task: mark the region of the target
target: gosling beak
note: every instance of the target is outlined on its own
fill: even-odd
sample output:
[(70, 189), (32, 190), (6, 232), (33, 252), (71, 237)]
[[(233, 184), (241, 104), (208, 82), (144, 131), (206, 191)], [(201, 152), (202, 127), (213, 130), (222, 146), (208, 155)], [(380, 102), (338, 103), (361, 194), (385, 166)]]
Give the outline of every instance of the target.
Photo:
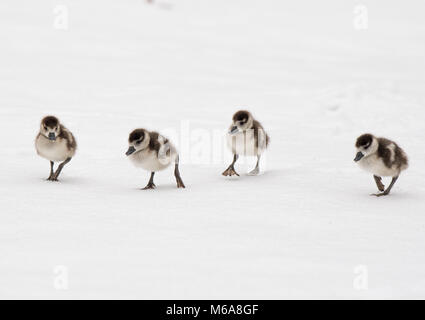
[(55, 141), (56, 140), (56, 136), (55, 133), (51, 132), (52, 133), (49, 133), (48, 137), (50, 141)]
[(354, 160), (356, 162), (360, 161), (364, 156), (365, 155), (361, 152), (358, 152), (356, 155), (356, 156)]
[(126, 151), (126, 156), (129, 156), (135, 152), (137, 150), (132, 146), (130, 147), (129, 148), (127, 152)]
[(238, 127), (237, 126), (233, 126), (230, 131), (230, 134), (233, 134), (237, 132), (238, 131)]

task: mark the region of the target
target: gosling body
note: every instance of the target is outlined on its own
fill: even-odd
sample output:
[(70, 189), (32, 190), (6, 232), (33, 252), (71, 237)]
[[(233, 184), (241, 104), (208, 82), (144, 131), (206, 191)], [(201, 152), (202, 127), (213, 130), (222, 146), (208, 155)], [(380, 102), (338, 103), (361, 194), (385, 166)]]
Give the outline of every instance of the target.
[(172, 164), (176, 165), (174, 172), (178, 188), (186, 188), (181, 178), (179, 170), (179, 156), (177, 151), (173, 144), (166, 138), (156, 132), (150, 132), (144, 129), (136, 129), (129, 135), (129, 148), (126, 154), (135, 166), (151, 172), (151, 178), (148, 183), (148, 185), (143, 189), (152, 189), (156, 188), (153, 179), (156, 172), (165, 170)]

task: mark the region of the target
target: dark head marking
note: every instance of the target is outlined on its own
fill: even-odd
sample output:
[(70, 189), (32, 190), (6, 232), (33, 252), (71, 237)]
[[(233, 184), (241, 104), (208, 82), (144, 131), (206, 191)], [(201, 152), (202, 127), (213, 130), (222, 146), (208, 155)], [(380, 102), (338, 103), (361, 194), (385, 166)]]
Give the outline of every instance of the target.
[(129, 143), (133, 143), (135, 142), (140, 143), (144, 140), (145, 136), (145, 130), (143, 129), (137, 129), (132, 132), (131, 133), (129, 137)]
[(42, 123), (45, 127), (52, 128), (52, 129), (58, 126), (59, 125), (59, 121), (56, 117), (52, 116), (48, 116), (44, 118), (43, 117)]
[(372, 144), (373, 140), (373, 135), (369, 134), (363, 134), (358, 138), (356, 142), (356, 146), (357, 148), (362, 147), (366, 149)]
[(233, 117), (233, 121), (236, 122), (246, 123), (248, 121), (250, 114), (248, 111), (242, 110), (237, 112), (236, 112)]

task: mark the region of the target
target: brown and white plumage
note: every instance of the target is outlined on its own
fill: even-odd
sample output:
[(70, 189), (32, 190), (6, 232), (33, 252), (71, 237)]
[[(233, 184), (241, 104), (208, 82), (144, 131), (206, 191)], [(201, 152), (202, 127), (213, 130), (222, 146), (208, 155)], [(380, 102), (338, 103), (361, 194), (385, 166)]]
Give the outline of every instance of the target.
[(224, 176), (238, 175), (234, 168), (234, 164), (235, 164), (240, 155), (245, 156), (257, 156), (257, 164), (254, 170), (250, 172), (250, 175), (256, 175), (260, 173), (259, 164), (262, 155), (267, 148), (270, 142), (270, 139), (260, 122), (254, 119), (251, 113), (245, 110), (240, 110), (233, 115), (232, 124), (227, 135), (227, 144), (234, 156), (233, 162), (226, 171), (222, 172)]
[[(375, 195), (379, 196), (388, 195), (402, 171), (406, 170), (408, 167), (408, 157), (402, 148), (398, 146), (395, 142), (385, 138), (378, 138), (370, 134), (364, 134), (357, 139), (356, 144), (357, 153), (354, 161), (356, 161), (362, 169), (373, 174), (378, 188), (382, 193)], [(386, 190), (382, 182), (382, 177), (392, 177), (393, 179), (390, 185)]]
[(136, 129), (129, 135), (129, 148), (126, 154), (136, 167), (140, 167), (151, 172), (151, 178), (148, 184), (144, 189), (153, 189), (157, 186), (152, 182), (155, 172), (164, 170), (169, 167), (171, 163), (175, 163), (175, 170), (174, 172), (178, 188), (186, 188), (180, 176), (179, 167), (179, 156), (176, 149), (168, 139), (156, 132), (150, 132), (144, 129)]
[[(56, 182), (64, 166), (71, 161), (75, 154), (77, 149), (77, 143), (75, 138), (71, 132), (63, 125), (60, 122), (55, 116), (48, 116), (43, 118), (40, 124), (40, 129), (35, 141), (36, 150), (38, 155), (50, 161), (51, 167), (51, 171), (48, 180)], [(53, 167), (55, 162), (61, 162), (56, 172), (53, 172)]]

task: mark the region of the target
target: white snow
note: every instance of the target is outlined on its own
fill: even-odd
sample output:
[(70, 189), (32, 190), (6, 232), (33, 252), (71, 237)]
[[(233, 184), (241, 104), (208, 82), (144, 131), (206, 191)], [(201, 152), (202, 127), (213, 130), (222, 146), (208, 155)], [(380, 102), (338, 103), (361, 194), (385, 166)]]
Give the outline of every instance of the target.
[[(0, 298), (258, 299), (311, 298), (425, 298), (425, 164), (424, 131), (425, 38), (424, 1), (321, 1), (241, 0), (158, 0), (151, 6), (140, 0), (1, 0), (0, 5)], [(411, 167), (401, 176), (389, 197), (377, 198), (368, 195), (377, 191), (372, 177), (354, 164), (354, 140), (365, 131), (396, 140), (410, 156)], [(181, 175), (188, 189), (177, 190), (172, 169), (156, 174), (157, 191), (142, 191), (150, 174), (132, 166), (125, 156), (128, 134), (136, 127), (157, 130), (171, 138), (181, 151)], [(246, 107), (261, 121), (272, 140), (260, 177), (245, 175), (255, 164), (255, 158), (237, 164), (241, 178), (226, 178), (220, 175), (232, 161), (223, 137), (235, 110)], [(47, 182), (49, 163), (35, 154), (34, 141), (42, 116), (56, 114), (75, 135), (80, 146), (76, 156), (63, 172), (60, 183)], [(353, 26), (361, 3), (368, 9), (369, 29), (359, 30)], [(57, 19), (65, 7), (68, 11), (69, 27), (64, 31)]]

